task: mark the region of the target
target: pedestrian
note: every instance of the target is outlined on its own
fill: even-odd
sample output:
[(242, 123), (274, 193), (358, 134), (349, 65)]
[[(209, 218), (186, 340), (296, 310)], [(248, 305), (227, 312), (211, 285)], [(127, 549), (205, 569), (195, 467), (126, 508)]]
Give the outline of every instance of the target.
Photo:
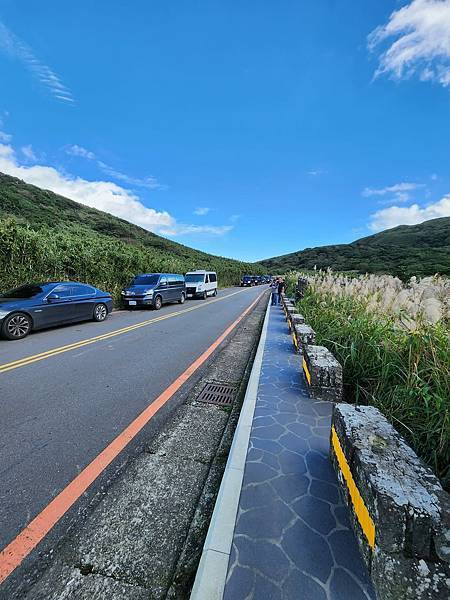
[(279, 278), (278, 283), (277, 289), (278, 295), (278, 303), (280, 303), (281, 299), (281, 294), (285, 292), (285, 288), (286, 288), (285, 282), (283, 278)]
[(271, 305), (276, 306), (278, 303), (279, 296), (278, 295), (278, 279), (274, 279), (272, 282), (270, 287), (271, 291)]

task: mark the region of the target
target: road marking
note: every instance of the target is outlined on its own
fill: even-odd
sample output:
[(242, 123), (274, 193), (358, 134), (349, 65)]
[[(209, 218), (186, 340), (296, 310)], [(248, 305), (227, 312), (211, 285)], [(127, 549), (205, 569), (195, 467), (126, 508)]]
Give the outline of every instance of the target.
[(363, 532), (371, 549), (374, 550), (375, 542), (375, 525), (366, 506), (352, 475), (351, 470), (344, 453), (334, 426), (332, 424), (331, 431), (331, 443), (340, 469), (347, 486), (355, 514)]
[(198, 304), (192, 307), (150, 319), (116, 330), (90, 338), (59, 347), (34, 355), (0, 365), (0, 374), (61, 354), (69, 351), (123, 334), (145, 326), (171, 318), (188, 312), (209, 306), (214, 303), (224, 300), (242, 292), (247, 291), (247, 289), (243, 289), (232, 293), (225, 296), (216, 298), (204, 304)]
[(304, 357), (303, 356), (302, 362), (303, 370), (305, 374), (305, 376), (309, 385), (311, 385), (311, 377), (310, 372), (308, 368), (308, 366)]
[(263, 291), (218, 338), (139, 415), (41, 511), (0, 553), (0, 584), (19, 566), (28, 555), (44, 538), (54, 526), (106, 468), (135, 437), (151, 419), (198, 369), (237, 326), (251, 309), (255, 306), (264, 293)]

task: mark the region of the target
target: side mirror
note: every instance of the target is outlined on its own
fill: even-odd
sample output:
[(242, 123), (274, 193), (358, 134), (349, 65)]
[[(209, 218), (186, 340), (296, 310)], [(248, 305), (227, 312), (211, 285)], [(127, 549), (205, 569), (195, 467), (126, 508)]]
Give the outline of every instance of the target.
[(47, 301), (50, 302), (59, 300), (59, 295), (55, 293), (52, 293), (47, 296)]

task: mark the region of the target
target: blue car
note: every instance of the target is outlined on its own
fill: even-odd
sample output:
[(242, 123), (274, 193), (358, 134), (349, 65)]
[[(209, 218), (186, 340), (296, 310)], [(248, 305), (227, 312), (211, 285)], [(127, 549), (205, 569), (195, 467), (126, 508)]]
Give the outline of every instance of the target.
[(16, 340), (26, 337), (31, 331), (84, 320), (104, 321), (113, 308), (113, 303), (111, 295), (90, 285), (74, 282), (49, 282), (38, 284), (28, 284), (0, 294), (0, 332), (3, 337), (9, 340)]
[(122, 306), (128, 309), (148, 307), (157, 310), (161, 308), (163, 304), (175, 302), (183, 304), (186, 298), (186, 287), (185, 278), (182, 274), (164, 273), (148, 273), (136, 275), (130, 283), (121, 293), (122, 299)]

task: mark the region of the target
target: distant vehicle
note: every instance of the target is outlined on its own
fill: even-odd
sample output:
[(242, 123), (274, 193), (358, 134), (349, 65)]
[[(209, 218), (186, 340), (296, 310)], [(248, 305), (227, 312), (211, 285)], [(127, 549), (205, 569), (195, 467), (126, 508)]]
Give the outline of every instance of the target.
[(250, 287), (256, 285), (255, 279), (253, 276), (249, 275), (244, 275), (241, 279), (241, 284), (240, 282), (241, 287)]
[(186, 291), (188, 296), (199, 297), (205, 299), (209, 296), (217, 296), (218, 285), (216, 272), (201, 270), (187, 272), (185, 276), (186, 284)]
[(104, 321), (113, 308), (113, 302), (110, 294), (87, 284), (72, 282), (46, 282), (48, 283), (27, 284), (0, 294), (0, 331), (3, 337), (9, 340), (17, 340), (26, 337), (31, 331), (64, 324), (92, 319), (98, 322)]
[(149, 273), (136, 275), (128, 286), (121, 292), (122, 300), (122, 304), (125, 308), (144, 307), (149, 307), (159, 311), (163, 304), (174, 302), (184, 303), (186, 298), (186, 288), (184, 276), (180, 274), (164, 273)]

